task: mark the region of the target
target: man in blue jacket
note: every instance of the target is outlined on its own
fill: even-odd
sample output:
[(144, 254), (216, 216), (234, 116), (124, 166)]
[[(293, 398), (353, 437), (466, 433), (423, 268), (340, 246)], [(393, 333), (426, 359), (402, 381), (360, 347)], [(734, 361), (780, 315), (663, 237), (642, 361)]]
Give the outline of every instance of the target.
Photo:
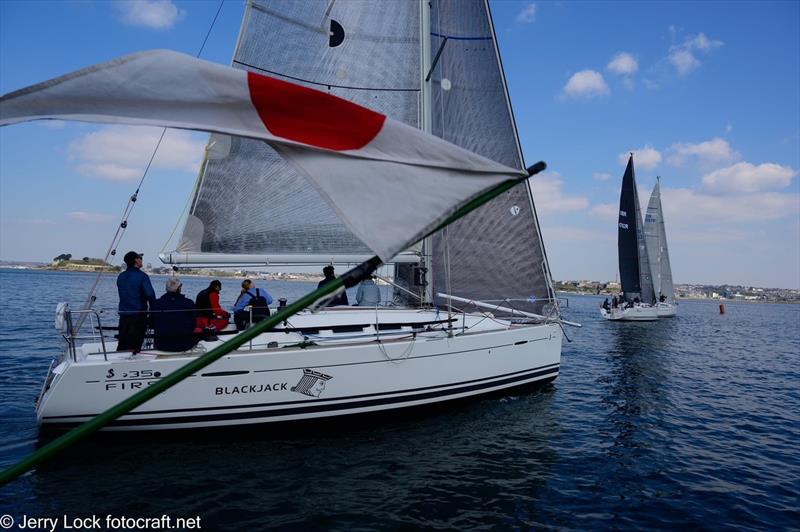
[(189, 350), (198, 342), (194, 334), (196, 309), (193, 301), (181, 294), (182, 284), (178, 278), (173, 277), (166, 280), (166, 293), (159, 298), (151, 307), (155, 349), (171, 352), (177, 352)]
[(152, 305), (156, 299), (154, 290), (147, 274), (141, 271), (142, 265), (142, 254), (130, 250), (123, 258), (128, 268), (117, 277), (117, 285), (119, 297), (119, 326), (117, 350), (138, 353), (141, 349), (147, 327), (147, 316), (148, 304)]

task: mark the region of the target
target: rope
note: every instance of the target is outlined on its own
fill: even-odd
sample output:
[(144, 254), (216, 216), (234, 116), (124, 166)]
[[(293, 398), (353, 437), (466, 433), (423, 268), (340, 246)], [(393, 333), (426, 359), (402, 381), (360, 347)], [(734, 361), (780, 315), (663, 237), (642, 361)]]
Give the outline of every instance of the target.
[(405, 351), (401, 355), (397, 357), (393, 357), (388, 354), (382, 341), (379, 339), (376, 340), (379, 348), (381, 352), (387, 360), (393, 363), (398, 364), (403, 362), (408, 359), (413, 351), (416, 341), (417, 337), (417, 333), (415, 331), (411, 336), (411, 341)]

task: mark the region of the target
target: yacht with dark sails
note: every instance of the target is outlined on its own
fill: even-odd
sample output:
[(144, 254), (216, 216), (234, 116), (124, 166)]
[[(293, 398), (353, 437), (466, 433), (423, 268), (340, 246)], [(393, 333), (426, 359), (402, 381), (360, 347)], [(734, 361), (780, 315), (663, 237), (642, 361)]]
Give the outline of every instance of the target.
[(634, 171), (633, 154), (631, 154), (627, 164), (622, 183), (617, 229), (618, 233), (618, 254), (620, 278), (622, 293), (618, 305), (599, 309), (603, 318), (613, 321), (653, 321), (658, 319), (655, 301), (650, 262), (645, 237)]

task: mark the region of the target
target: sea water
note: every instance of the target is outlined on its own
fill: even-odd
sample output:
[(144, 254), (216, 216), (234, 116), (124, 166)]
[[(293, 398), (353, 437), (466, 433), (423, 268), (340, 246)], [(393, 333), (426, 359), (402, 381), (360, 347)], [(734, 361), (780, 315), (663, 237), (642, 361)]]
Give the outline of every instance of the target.
[[(718, 302), (682, 301), (676, 318), (644, 323), (606, 322), (597, 312), (602, 298), (570, 296), (565, 318), (583, 323), (583, 329), (566, 328), (560, 377), (551, 385), (523, 393), (490, 398), (408, 416), (389, 414), (366, 424), (312, 423), (301, 431), (279, 426), (172, 437), (153, 433), (92, 438), (0, 489), (0, 527), (3, 519), (46, 518), (121, 523), (153, 527), (155, 519), (198, 523), (203, 530), (258, 530), (270, 528), (309, 530), (364, 530), (408, 528), (495, 529), (724, 529), (761, 530), (798, 529), (800, 512), (800, 306), (728, 302), (726, 315), (719, 314)], [(90, 274), (0, 269), (0, 467), (7, 467), (37, 448), (34, 404), (50, 361), (61, 346), (52, 321), (56, 302), (67, 299), (80, 306), (95, 278)], [(315, 283), (262, 281), (259, 286), (291, 301), (315, 287)], [(106, 275), (100, 285), (98, 307), (112, 309), (117, 302), (113, 275)], [(239, 292), (239, 280), (223, 279), (222, 303), (229, 307)], [(191, 297), (208, 285), (209, 279), (184, 277), (184, 292)], [(104, 324), (115, 324), (113, 311), (103, 311)], [(152, 277), (159, 295), (166, 277)]]

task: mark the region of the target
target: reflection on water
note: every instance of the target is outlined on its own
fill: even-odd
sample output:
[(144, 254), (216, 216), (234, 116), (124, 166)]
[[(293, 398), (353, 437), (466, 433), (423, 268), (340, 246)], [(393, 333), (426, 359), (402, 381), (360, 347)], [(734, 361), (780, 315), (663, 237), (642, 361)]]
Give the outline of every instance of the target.
[(661, 323), (656, 324), (644, 322), (640, 323), (611, 323), (613, 340), (607, 358), (611, 371), (602, 401), (609, 409), (609, 423), (615, 427), (617, 433), (613, 435), (614, 444), (608, 453), (625, 464), (629, 464), (637, 460), (647, 444), (636, 436), (640, 425), (658, 421), (660, 410), (665, 401), (664, 381), (669, 378), (668, 371), (668, 362), (665, 358), (666, 350), (659, 349), (659, 340), (664, 340), (666, 335), (662, 334)]
[(526, 393), (464, 404), (459, 407), (368, 423), (313, 422), (298, 429), (284, 426), (238, 431), (235, 437), (201, 432), (193, 442), (184, 436), (162, 437), (147, 434), (126, 442), (127, 435), (95, 438), (38, 471), (30, 482), (30, 498), (53, 512), (92, 513), (100, 500), (105, 512), (116, 514), (162, 515), (202, 515), (205, 524), (216, 529), (261, 528), (267, 515), (270, 524), (318, 528), (334, 524), (339, 528), (387, 525), (456, 528), (488, 520), (511, 525), (537, 521), (537, 497), (551, 476), (556, 456), (550, 441), (562, 431), (550, 411), (554, 391), (543, 389)]

